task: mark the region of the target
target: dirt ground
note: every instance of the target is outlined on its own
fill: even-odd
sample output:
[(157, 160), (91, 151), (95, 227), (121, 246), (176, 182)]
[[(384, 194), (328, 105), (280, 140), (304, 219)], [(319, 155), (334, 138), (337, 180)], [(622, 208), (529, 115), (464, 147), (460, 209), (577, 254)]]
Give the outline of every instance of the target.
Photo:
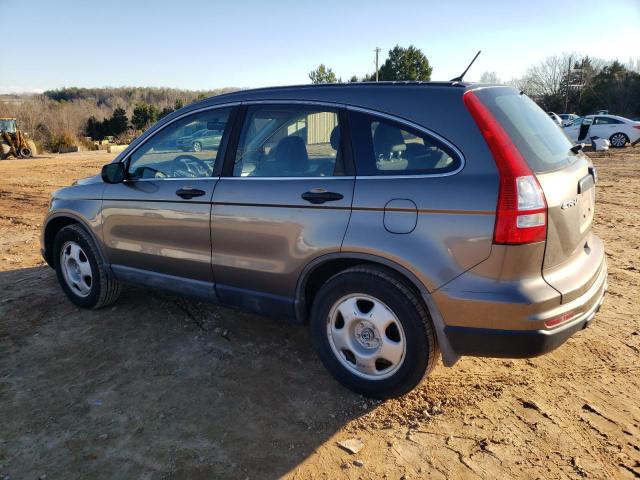
[[(593, 156), (599, 173), (595, 230), (606, 242), (610, 292), (595, 322), (553, 353), (532, 360), (462, 359), (452, 370), (440, 365), (420, 387), (403, 398), (379, 403), (354, 395), (335, 383), (311, 350), (306, 328), (129, 287), (115, 306), (101, 311), (81, 311), (64, 298), (53, 273), (39, 258), (38, 234), (50, 192), (78, 178), (96, 173), (112, 156), (96, 152), (0, 162), (0, 479), (143, 478), (163, 479), (350, 478), (640, 478), (640, 147)], [(365, 445), (357, 455), (344, 451), (335, 442), (359, 437)]]

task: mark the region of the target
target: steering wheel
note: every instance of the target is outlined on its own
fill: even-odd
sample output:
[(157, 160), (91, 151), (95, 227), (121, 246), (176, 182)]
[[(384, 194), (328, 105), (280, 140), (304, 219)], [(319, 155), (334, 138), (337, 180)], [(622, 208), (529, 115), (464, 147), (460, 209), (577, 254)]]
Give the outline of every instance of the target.
[[(174, 159), (174, 163), (181, 166), (189, 173), (196, 177), (200, 177), (211, 176), (213, 169), (213, 167), (203, 160), (191, 155), (180, 155)], [(176, 168), (180, 170), (180, 167)]]

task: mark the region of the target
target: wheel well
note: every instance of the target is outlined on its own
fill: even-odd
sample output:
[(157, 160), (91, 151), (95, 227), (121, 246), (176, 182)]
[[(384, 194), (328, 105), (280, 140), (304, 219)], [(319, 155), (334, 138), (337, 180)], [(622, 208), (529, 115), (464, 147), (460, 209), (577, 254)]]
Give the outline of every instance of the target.
[(57, 234), (62, 228), (72, 224), (79, 224), (78, 220), (68, 217), (57, 217), (51, 220), (50, 220), (46, 227), (44, 235), (45, 259), (52, 268), (54, 267), (53, 260), (51, 255), (54, 241)]
[(414, 283), (402, 273), (395, 269), (381, 263), (373, 261), (354, 258), (341, 258), (327, 261), (315, 268), (308, 276), (305, 282), (300, 300), (300, 308), (299, 312), (301, 320), (306, 323), (308, 321), (309, 315), (315, 296), (323, 284), (333, 276), (349, 268), (362, 265), (375, 267), (386, 271), (390, 274), (394, 276), (421, 299), (421, 293)]

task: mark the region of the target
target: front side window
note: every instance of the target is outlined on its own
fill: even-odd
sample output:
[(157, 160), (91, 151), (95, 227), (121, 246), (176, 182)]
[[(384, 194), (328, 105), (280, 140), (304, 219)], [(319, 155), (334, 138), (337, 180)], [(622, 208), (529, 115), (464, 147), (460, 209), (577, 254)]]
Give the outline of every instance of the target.
[(340, 144), (340, 130), (337, 111), (303, 106), (288, 106), (263, 105), (248, 107), (236, 154), (233, 175), (237, 177), (316, 177), (342, 175), (342, 158)]
[(170, 124), (150, 138), (131, 155), (128, 170), (129, 176), (134, 179), (190, 178), (211, 177), (217, 161), (222, 161), (218, 156), (219, 147), (231, 112), (231, 107), (206, 111), (189, 115)]
[(352, 111), (350, 118), (350, 128), (354, 144), (358, 175), (370, 176), (375, 175), (411, 175), (440, 174), (455, 171), (461, 166), (461, 159), (448, 147), (438, 140), (425, 133), (417, 131), (405, 125), (371, 115)]

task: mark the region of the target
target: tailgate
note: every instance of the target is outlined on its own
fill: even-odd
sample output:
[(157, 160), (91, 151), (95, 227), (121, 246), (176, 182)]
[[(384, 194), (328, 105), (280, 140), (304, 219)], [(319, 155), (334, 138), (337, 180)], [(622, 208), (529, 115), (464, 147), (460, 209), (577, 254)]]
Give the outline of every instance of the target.
[(587, 290), (593, 283), (603, 265), (604, 253), (602, 243), (591, 231), (594, 209), (596, 174), (588, 158), (582, 153), (577, 151), (558, 126), (534, 102), (521, 92), (508, 87), (488, 87), (473, 91), (488, 108), (501, 125), (538, 180), (544, 193), (548, 209), (547, 216), (547, 236), (542, 271), (545, 281), (561, 294), (563, 303), (569, 302)]
[(562, 302), (566, 303), (581, 295), (593, 284), (600, 270), (604, 253), (602, 242), (590, 232), (594, 214), (595, 192), (595, 171), (586, 156), (580, 154), (573, 163), (560, 170), (536, 175), (545, 195), (548, 208), (546, 247), (542, 270), (545, 281), (562, 294)]

